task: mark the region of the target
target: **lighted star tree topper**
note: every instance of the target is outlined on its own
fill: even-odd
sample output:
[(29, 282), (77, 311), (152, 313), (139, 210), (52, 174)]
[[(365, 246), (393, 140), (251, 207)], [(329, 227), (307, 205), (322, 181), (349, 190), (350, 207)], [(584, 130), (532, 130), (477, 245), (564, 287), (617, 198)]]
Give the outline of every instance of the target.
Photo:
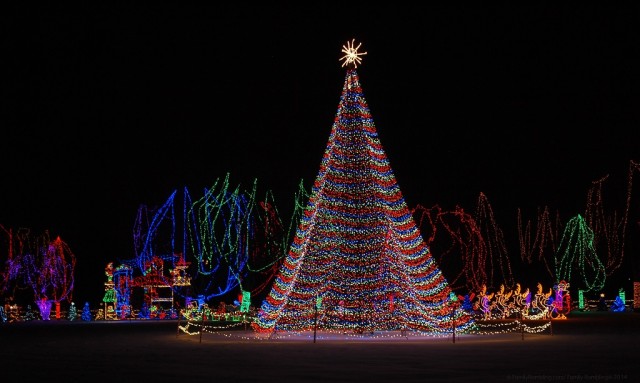
[(342, 52), (346, 54), (340, 58), (340, 61), (344, 60), (342, 67), (347, 66), (347, 67), (351, 66), (355, 69), (362, 61), (361, 56), (366, 55), (368, 52), (358, 52), (362, 44), (360, 43), (356, 48), (355, 43), (355, 39), (351, 39), (353, 40), (342, 46)]
[(442, 334), (454, 331), (463, 332), (473, 327), (473, 321), (468, 313), (460, 309), (450, 300), (451, 289), (430, 253), (405, 202), (380, 142), (355, 69), (360, 60), (355, 43), (347, 44), (345, 62), (354, 66), (347, 71), (341, 97), (326, 149), (305, 210), (292, 243), (267, 298), (263, 302), (253, 326), (257, 332), (298, 331), (316, 329), (360, 332), (407, 329), (430, 334)]

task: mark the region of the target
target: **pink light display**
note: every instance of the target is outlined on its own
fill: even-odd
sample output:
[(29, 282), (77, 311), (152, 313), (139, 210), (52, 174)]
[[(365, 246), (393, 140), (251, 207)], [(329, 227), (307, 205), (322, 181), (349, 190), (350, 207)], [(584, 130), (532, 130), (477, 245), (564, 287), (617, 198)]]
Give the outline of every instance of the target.
[(71, 301), (74, 284), (74, 277), (76, 258), (70, 248), (59, 236), (55, 240), (50, 240), (47, 230), (42, 235), (34, 237), (29, 229), (20, 229), (13, 240), (16, 249), (12, 249), (13, 256), (7, 262), (7, 279), (5, 283), (5, 291), (12, 289), (12, 295), (17, 290), (23, 290), (30, 289), (33, 294), (34, 301), (41, 310), (41, 316), (43, 320), (49, 320), (51, 304), (55, 304), (56, 310), (56, 318), (60, 318), (61, 312), (60, 305), (62, 301)]

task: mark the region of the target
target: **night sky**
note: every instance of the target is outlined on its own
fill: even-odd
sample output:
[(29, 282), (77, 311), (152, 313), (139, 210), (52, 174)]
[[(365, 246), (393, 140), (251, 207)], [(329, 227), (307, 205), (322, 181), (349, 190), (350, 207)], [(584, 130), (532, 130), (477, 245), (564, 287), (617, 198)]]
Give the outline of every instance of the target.
[(318, 170), (337, 108), (346, 72), (339, 60), (342, 46), (353, 38), (367, 54), (357, 71), (381, 141), (408, 206), (437, 204), (451, 210), (458, 204), (472, 213), (480, 192), (485, 193), (506, 233), (515, 228), (517, 207), (534, 216), (537, 207), (550, 206), (567, 219), (583, 211), (590, 183), (607, 175), (605, 199), (610, 208), (623, 209), (630, 160), (640, 161), (640, 9), (636, 6), (603, 7), (591, 4), (553, 5), (472, 5), (375, 6), (363, 5), (300, 7), (266, 6), (79, 6), (16, 6), (2, 11), (2, 58), (0, 158), (0, 223), (6, 228), (28, 227), (37, 234), (47, 229), (52, 237), (60, 236), (77, 256), (75, 298), (97, 302), (102, 296), (105, 264), (134, 257), (132, 231), (139, 205), (161, 206), (174, 190), (186, 187), (195, 195), (229, 173), (232, 185), (250, 185), (257, 178), (259, 194), (272, 189), (278, 208), (287, 219), (300, 180), (309, 188)]

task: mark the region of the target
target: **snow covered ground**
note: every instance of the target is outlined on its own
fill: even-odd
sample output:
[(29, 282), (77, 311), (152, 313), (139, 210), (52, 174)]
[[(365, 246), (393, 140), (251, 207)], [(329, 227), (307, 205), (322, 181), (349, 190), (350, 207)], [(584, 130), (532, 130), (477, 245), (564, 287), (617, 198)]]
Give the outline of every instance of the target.
[(76, 322), (63, 321), (7, 323), (0, 325), (0, 361), (2, 381), (55, 382), (131, 381), (158, 382), (322, 382), (466, 382), (473, 381), (510, 382), (566, 382), (587, 381), (640, 382), (640, 313), (571, 313), (567, 321), (554, 321), (552, 329), (536, 334), (509, 333), (492, 335), (461, 335), (453, 342), (451, 337), (430, 337), (395, 334), (371, 334), (357, 337), (317, 332), (315, 344), (312, 333), (291, 336), (283, 334), (270, 338), (243, 329), (191, 335), (178, 331), (178, 321), (112, 321)]

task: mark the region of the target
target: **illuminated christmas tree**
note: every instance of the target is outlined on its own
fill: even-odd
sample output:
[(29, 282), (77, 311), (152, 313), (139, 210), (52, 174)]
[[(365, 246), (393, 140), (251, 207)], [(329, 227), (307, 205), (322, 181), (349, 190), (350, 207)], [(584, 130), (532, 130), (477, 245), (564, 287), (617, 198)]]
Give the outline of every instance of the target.
[(70, 307), (68, 313), (68, 319), (69, 321), (73, 321), (77, 319), (77, 309), (74, 302), (71, 302)]
[(81, 318), (83, 321), (91, 321), (92, 319), (92, 317), (89, 304), (88, 302), (85, 302), (84, 306), (82, 311)]
[(253, 327), (258, 332), (297, 331), (317, 329), (363, 332), (406, 329), (434, 334), (452, 332), (454, 325), (459, 333), (471, 328), (473, 321), (467, 311), (455, 309), (459, 302), (454, 303), (449, 297), (452, 291), (431, 255), (404, 200), (378, 136), (355, 69), (361, 60), (360, 48), (348, 43), (343, 49), (347, 72), (337, 113), (311, 194), (291, 247), (268, 296), (263, 302)]
[(28, 321), (35, 320), (36, 318), (34, 313), (31, 308), (31, 305), (27, 305), (23, 320)]

